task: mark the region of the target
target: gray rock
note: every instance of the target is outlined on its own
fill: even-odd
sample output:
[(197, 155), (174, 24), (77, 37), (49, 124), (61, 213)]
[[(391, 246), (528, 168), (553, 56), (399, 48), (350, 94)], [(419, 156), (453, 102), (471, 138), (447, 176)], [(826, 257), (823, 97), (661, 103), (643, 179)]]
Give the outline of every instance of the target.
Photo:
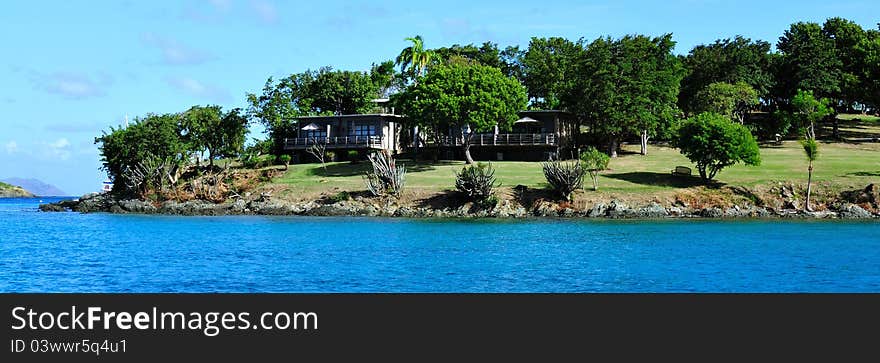
[(850, 203), (845, 203), (838, 208), (838, 214), (841, 218), (856, 219), (861, 219), (872, 218), (872, 214), (863, 208), (857, 205)]
[(624, 218), (632, 216), (632, 211), (627, 205), (622, 202), (614, 200), (610, 203), (605, 215), (611, 218)]
[(668, 216), (667, 210), (661, 205), (657, 203), (653, 203), (648, 206), (637, 209), (633, 214), (638, 218), (662, 218)]
[(597, 218), (606, 216), (606, 213), (609, 207), (605, 204), (600, 202), (601, 203), (594, 204), (587, 213), (587, 216), (593, 218)]
[(39, 210), (45, 212), (63, 212), (67, 211), (67, 209), (56, 203), (51, 203), (49, 204), (43, 204), (39, 205)]
[(144, 213), (142, 214), (155, 213), (158, 209), (149, 202), (136, 199), (120, 200), (118, 204), (122, 209), (128, 212), (135, 213)]
[(707, 207), (709, 208), (705, 208), (698, 214), (702, 217), (709, 218), (720, 218), (724, 217), (724, 212), (722, 209), (715, 207)]

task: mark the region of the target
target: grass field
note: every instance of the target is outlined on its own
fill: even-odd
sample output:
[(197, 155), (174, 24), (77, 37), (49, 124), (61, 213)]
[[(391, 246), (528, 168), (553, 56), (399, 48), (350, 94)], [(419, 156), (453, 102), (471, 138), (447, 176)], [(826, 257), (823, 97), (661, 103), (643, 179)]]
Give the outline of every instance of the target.
[[(698, 177), (673, 177), (670, 172), (677, 165), (694, 166), (674, 148), (651, 145), (648, 156), (637, 155), (638, 145), (624, 146), (625, 152), (618, 158), (611, 160), (609, 167), (600, 177), (600, 193), (619, 195), (669, 192), (701, 184)], [(829, 143), (820, 145), (820, 159), (815, 163), (814, 180), (818, 182), (828, 182), (847, 187), (862, 187), (873, 182), (880, 182), (880, 143), (855, 144)], [(370, 167), (368, 162), (354, 163), (327, 163), (326, 171), (318, 164), (305, 164), (291, 165), (290, 170), (280, 177), (273, 180), (273, 185), (280, 188), (282, 193), (291, 197), (311, 198), (317, 195), (342, 191), (356, 192), (365, 190), (362, 176)], [(724, 184), (749, 187), (781, 181), (806, 182), (807, 164), (800, 145), (794, 141), (788, 141), (778, 145), (763, 145), (761, 151), (762, 165), (754, 167), (738, 165), (725, 169), (716, 176), (717, 181)], [(443, 161), (435, 163), (402, 160), (398, 162), (407, 167), (407, 192), (415, 194), (434, 193), (454, 189), (454, 173), (465, 164), (458, 161)], [(491, 162), (496, 170), (496, 177), (506, 189), (520, 184), (534, 188), (546, 188), (540, 162)]]

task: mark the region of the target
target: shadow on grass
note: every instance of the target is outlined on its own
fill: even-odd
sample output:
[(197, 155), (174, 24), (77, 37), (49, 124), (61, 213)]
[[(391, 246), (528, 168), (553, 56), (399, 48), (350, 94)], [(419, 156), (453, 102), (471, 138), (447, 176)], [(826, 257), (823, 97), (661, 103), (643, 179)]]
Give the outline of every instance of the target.
[[(363, 175), (367, 172), (373, 170), (369, 161), (360, 161), (354, 164), (345, 162), (326, 165), (326, 169), (322, 168), (317, 164), (311, 169), (307, 171), (307, 174), (324, 177), (342, 177)], [(427, 161), (396, 160), (396, 164), (405, 166), (408, 173), (412, 172), (416, 173), (434, 170), (439, 166), (452, 165), (460, 164), (453, 161), (439, 161), (435, 163)]]
[(854, 172), (845, 174), (845, 176), (855, 176), (874, 177), (880, 177), (880, 171), (873, 172), (865, 171), (861, 171), (857, 172)]
[[(629, 173), (603, 174), (606, 177), (638, 184), (654, 186), (667, 186), (683, 188), (704, 185), (700, 178), (696, 176), (677, 176), (670, 173), (642, 172), (627, 172)], [(717, 183), (713, 183), (706, 186), (711, 186), (716, 187), (721, 185)]]

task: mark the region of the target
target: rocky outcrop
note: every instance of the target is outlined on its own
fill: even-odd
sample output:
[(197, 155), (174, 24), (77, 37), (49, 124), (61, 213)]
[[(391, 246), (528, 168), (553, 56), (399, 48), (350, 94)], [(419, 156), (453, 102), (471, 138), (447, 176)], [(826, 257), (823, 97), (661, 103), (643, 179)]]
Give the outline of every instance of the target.
[[(874, 210), (873, 203), (877, 202), (876, 189), (873, 185), (847, 197), (859, 204), (844, 199), (826, 209), (810, 212), (781, 203), (777, 207), (742, 204), (730, 206), (706, 206), (702, 208), (695, 208), (679, 200), (668, 206), (655, 202), (644, 205), (632, 205), (620, 200), (596, 203), (575, 209), (570, 203), (562, 203), (540, 199), (529, 208), (511, 200), (500, 200), (494, 207), (476, 203), (455, 203), (441, 207), (420, 205), (399, 205), (396, 201), (359, 197), (348, 200), (333, 202), (314, 201), (291, 203), (273, 199), (269, 196), (260, 196), (249, 200), (243, 197), (231, 199), (222, 203), (214, 203), (200, 200), (153, 202), (131, 199), (117, 199), (108, 194), (88, 194), (79, 199), (41, 205), (40, 210), (48, 212), (71, 211), (86, 213), (96, 212), (186, 215), (279, 215), (395, 217), (404, 218), (525, 218), (532, 217), (638, 219), (683, 218), (840, 218), (864, 219), (880, 217)], [(783, 188), (781, 194), (785, 194), (787, 190)]]

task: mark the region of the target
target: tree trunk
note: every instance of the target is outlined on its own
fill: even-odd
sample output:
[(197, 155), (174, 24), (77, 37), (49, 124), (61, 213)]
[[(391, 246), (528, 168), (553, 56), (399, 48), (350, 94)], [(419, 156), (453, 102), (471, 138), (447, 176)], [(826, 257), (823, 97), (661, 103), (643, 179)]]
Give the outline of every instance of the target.
[(209, 151), (209, 165), (211, 169), (213, 169), (214, 163), (214, 155), (213, 153)]
[(641, 134), (641, 152), (640, 150), (641, 155), (647, 155), (647, 147), (648, 139), (647, 130), (643, 130)]
[(808, 169), (808, 180), (806, 197), (805, 206), (805, 210), (808, 211), (812, 211), (812, 209), (810, 205), (811, 189), (811, 181), (812, 177), (813, 165), (812, 161), (810, 161)]
[(471, 156), (470, 152), (470, 148), (471, 144), (470, 145), (470, 140), (466, 138), (464, 144), (464, 152), (466, 164), (470, 165), (475, 163)]
[(618, 141), (617, 137), (613, 137), (610, 142), (610, 148), (609, 153), (611, 158), (615, 158), (618, 157), (617, 151), (618, 147)]

